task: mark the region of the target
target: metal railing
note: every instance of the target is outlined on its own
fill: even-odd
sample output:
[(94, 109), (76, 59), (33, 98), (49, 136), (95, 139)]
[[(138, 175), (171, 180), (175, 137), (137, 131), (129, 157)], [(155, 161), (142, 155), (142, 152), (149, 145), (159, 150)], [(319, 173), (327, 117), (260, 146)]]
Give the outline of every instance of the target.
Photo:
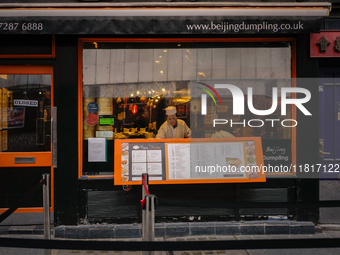
[[(138, 241), (129, 241), (128, 250), (135, 251), (142, 251), (146, 255), (152, 255), (154, 251), (178, 251), (201, 250), (219, 250), (224, 249), (228, 250), (249, 249), (277, 249), (300, 248), (321, 248), (340, 247), (340, 238), (333, 238), (329, 239), (325, 238), (304, 238), (288, 239), (282, 238), (273, 242), (273, 240), (228, 240), (187, 241), (183, 242), (173, 241), (154, 241), (155, 235), (155, 214), (156, 196), (149, 193), (148, 186), (148, 175), (142, 176), (142, 198), (141, 202), (143, 219), (142, 242)], [(51, 237), (47, 234), (50, 233), (48, 216), (50, 207), (44, 206), (44, 214), (47, 216), (44, 219), (44, 233), (45, 240), (33, 239), (0, 238), (0, 247), (9, 247), (38, 248), (45, 249), (45, 254), (50, 254), (50, 249), (87, 250), (127, 250), (126, 241), (92, 241), (56, 240), (47, 240)], [(238, 206), (247, 208), (278, 207), (287, 206), (292, 208), (296, 207), (308, 208), (317, 207), (312, 202), (284, 203), (278, 203), (271, 206), (267, 203), (256, 203), (252, 204), (246, 203), (240, 205), (240, 201), (236, 204), (220, 205), (211, 202), (208, 207), (229, 207)], [(44, 205), (49, 204), (48, 198), (49, 188), (45, 183), (49, 183), (49, 175), (46, 175), (40, 183), (38, 188), (45, 184), (44, 190)], [(324, 201), (323, 207), (334, 207), (339, 206), (339, 201)], [(196, 200), (190, 204), (185, 200), (186, 206), (200, 206)], [(167, 205), (182, 204), (175, 201), (160, 201), (160, 203), (168, 202)]]
[[(39, 183), (34, 188), (18, 201), (3, 213), (0, 216), (0, 223), (10, 216), (10, 215), (18, 209), (21, 205), (29, 200), (42, 188), (43, 190), (43, 206), (44, 228), (44, 238), (48, 240), (52, 239), (51, 238), (51, 234), (50, 213), (50, 174), (43, 174), (41, 179)], [(47, 255), (51, 254), (51, 250), (49, 249), (45, 249), (45, 255)]]

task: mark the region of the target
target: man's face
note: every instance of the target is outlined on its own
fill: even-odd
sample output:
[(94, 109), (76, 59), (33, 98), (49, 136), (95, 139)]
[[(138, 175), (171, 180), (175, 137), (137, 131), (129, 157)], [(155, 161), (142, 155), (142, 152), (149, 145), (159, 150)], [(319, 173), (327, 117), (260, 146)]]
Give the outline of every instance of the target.
[(167, 121), (170, 125), (174, 126), (176, 123), (177, 119), (176, 115), (168, 115), (167, 117)]

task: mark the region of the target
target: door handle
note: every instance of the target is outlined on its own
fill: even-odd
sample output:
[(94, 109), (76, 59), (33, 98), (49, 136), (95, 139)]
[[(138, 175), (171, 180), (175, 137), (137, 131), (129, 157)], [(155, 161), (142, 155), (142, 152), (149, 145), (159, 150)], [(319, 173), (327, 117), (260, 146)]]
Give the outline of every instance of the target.
[(319, 152), (319, 156), (320, 158), (324, 158), (324, 155), (328, 155), (332, 154), (329, 152), (325, 152), (320, 150)]
[(51, 133), (52, 137), (52, 164), (54, 168), (57, 168), (57, 108), (55, 105), (52, 109), (52, 114), (51, 129), (52, 129)]
[(329, 155), (332, 153), (328, 152), (324, 152), (324, 139), (319, 139), (319, 158), (324, 158), (324, 155)]

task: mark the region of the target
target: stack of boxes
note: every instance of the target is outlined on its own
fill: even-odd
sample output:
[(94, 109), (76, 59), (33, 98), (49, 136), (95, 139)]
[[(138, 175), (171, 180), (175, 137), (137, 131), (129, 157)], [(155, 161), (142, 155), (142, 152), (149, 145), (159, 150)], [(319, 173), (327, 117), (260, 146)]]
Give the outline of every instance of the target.
[(8, 124), (8, 117), (9, 107), (12, 107), (12, 93), (5, 88), (1, 88), (3, 89), (0, 89), (0, 119), (1, 117), (0, 126), (0, 151), (7, 151), (8, 149), (8, 130), (7, 132)]

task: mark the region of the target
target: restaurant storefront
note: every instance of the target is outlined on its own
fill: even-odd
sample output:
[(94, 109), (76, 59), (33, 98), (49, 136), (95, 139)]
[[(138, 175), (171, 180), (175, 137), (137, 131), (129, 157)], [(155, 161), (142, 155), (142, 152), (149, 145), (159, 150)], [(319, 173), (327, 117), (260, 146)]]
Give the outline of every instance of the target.
[[(22, 193), (28, 192), (45, 172), (51, 173), (51, 208), (55, 225), (69, 225), (104, 222), (127, 223), (140, 222), (141, 173), (148, 172), (150, 176), (151, 191), (161, 198), (202, 201), (200, 207), (173, 206), (159, 205), (156, 215), (156, 221), (206, 221), (267, 219), (271, 217), (318, 222), (318, 209), (241, 209), (205, 208), (205, 201), (226, 202), (283, 202), (319, 200), (319, 180), (309, 172), (305, 179), (305, 164), (312, 166), (319, 163), (318, 130), (309, 128), (318, 122), (318, 85), (318, 61), (310, 57), (308, 49), (310, 34), (320, 32), (322, 17), (328, 16), (330, 3), (255, 4), (201, 3), (172, 4), (140, 3), (120, 5), (112, 4), (83, 4), (59, 6), (45, 6), (41, 9), (28, 5), (23, 9), (12, 7), (8, 10), (0, 9), (1, 25), (0, 85), (2, 96), (2, 113), (0, 165), (0, 214), (16, 199), (10, 186), (14, 182)], [(193, 139), (201, 141), (232, 143), (232, 147), (224, 146), (227, 164), (238, 167), (261, 166), (260, 174), (231, 173), (218, 175), (186, 173), (183, 161), (170, 156), (169, 150), (178, 151), (178, 145), (190, 144), (192, 150), (186, 155), (193, 162)], [(157, 139), (160, 128), (167, 120), (168, 106), (175, 110), (177, 123), (184, 123), (191, 131), (190, 138), (178, 137), (172, 141)], [(30, 214), (32, 221), (38, 221), (41, 204), (33, 202), (20, 209), (22, 213)], [(155, 143), (161, 150), (142, 153), (133, 152), (139, 146), (146, 146)], [(235, 104), (234, 88), (242, 94), (242, 104)], [(234, 153), (235, 146), (243, 147), (238, 155)], [(29, 217), (16, 216), (17, 221)]]

